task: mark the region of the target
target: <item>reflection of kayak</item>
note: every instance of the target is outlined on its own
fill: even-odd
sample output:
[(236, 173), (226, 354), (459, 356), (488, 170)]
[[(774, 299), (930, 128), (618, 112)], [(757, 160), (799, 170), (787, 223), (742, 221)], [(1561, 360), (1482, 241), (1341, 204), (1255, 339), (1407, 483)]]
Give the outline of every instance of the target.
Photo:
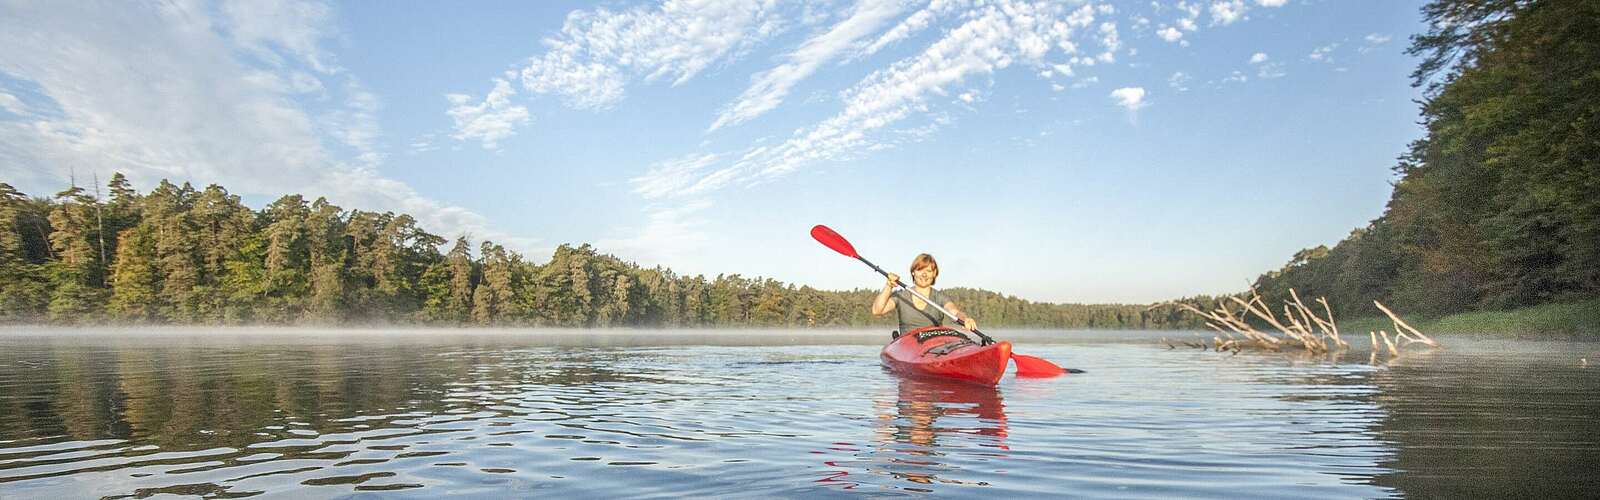
[(880, 356), (884, 365), (895, 371), (910, 375), (950, 378), (969, 381), (987, 385), (996, 385), (1003, 375), (1011, 356), (1011, 344), (1005, 340), (986, 346), (980, 346), (952, 328), (935, 326), (916, 329), (903, 334), (883, 348)]
[[(1006, 449), (1007, 419), (999, 387), (967, 383), (963, 381), (926, 377), (900, 377), (894, 415), (899, 418), (885, 420), (892, 423), (892, 436), (895, 441), (922, 446), (937, 446), (936, 440), (941, 436), (985, 436), (996, 439), (982, 441), (980, 445)], [(974, 417), (970, 418), (946, 418), (941, 422), (940, 417)]]

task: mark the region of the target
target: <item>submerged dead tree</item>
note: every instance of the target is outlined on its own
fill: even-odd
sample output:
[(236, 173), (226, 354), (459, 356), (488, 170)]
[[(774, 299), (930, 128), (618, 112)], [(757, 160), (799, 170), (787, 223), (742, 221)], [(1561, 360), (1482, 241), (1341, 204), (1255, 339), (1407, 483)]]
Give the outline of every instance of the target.
[[(1216, 307), (1208, 311), (1189, 303), (1178, 302), (1170, 304), (1203, 318), (1207, 327), (1217, 332), (1208, 347), (1203, 340), (1199, 342), (1182, 341), (1178, 343), (1192, 347), (1235, 352), (1248, 348), (1276, 351), (1295, 349), (1318, 354), (1349, 349), (1350, 344), (1342, 337), (1326, 298), (1319, 297), (1315, 302), (1320, 305), (1321, 313), (1303, 303), (1295, 290), (1290, 289), (1291, 300), (1285, 300), (1281, 307), (1282, 317), (1278, 316), (1253, 288), (1248, 299), (1236, 295), (1217, 300)], [(1437, 342), (1409, 325), (1381, 303), (1374, 301), (1375, 305), (1391, 319), (1396, 328), (1393, 335), (1384, 330), (1369, 333), (1372, 349), (1386, 348), (1391, 355), (1398, 355), (1401, 348), (1416, 343), (1438, 348)], [(1250, 323), (1250, 317), (1271, 326), (1271, 331), (1261, 331)], [(1173, 342), (1163, 339), (1169, 348), (1176, 347)]]

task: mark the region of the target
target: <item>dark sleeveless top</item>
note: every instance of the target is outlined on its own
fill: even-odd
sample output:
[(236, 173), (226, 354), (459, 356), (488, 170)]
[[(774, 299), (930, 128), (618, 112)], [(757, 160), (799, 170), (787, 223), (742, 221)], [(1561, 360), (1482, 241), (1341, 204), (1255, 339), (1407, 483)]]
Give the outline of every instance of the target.
[(915, 297), (903, 289), (892, 292), (891, 299), (897, 304), (895, 309), (899, 325), (899, 332), (904, 333), (919, 328), (931, 326), (942, 326), (956, 323), (933, 306), (933, 304), (941, 306), (952, 301), (940, 291), (932, 290), (927, 296), (933, 303), (925, 305), (924, 309), (918, 310), (914, 303)]

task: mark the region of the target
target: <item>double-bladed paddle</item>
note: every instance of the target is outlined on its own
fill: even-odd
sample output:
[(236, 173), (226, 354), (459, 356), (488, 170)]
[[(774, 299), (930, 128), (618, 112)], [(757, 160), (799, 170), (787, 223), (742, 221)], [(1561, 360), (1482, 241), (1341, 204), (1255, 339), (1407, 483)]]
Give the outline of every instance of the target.
[[(810, 234), (820, 243), (841, 254), (859, 260), (887, 278), (888, 273), (859, 255), (851, 244), (841, 235), (824, 225), (815, 225)], [(1019, 354), (1012, 352), (1011, 356), (1017, 366), (1017, 375), (1027, 377), (1048, 377), (1060, 375), (1068, 371), (1053, 363), (1038, 357)], [(913, 294), (960, 324), (960, 319), (940, 305), (917, 292), (897, 279), (895, 285)], [(994, 340), (976, 329), (969, 330), (979, 336), (985, 345), (992, 344)]]

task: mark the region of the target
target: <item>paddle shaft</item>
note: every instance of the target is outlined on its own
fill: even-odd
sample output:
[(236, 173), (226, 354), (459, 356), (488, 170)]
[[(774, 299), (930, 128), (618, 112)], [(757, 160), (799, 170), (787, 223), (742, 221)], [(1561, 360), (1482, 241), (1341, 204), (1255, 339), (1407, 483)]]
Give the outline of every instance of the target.
[[(903, 289), (932, 306), (937, 310), (959, 323), (962, 321), (958, 316), (933, 301), (897, 279), (894, 284)], [(856, 255), (856, 258), (866, 264), (881, 275), (888, 277), (888, 273), (879, 267), (862, 257)], [(994, 344), (994, 340), (976, 329), (968, 329), (982, 339), (985, 345)]]

